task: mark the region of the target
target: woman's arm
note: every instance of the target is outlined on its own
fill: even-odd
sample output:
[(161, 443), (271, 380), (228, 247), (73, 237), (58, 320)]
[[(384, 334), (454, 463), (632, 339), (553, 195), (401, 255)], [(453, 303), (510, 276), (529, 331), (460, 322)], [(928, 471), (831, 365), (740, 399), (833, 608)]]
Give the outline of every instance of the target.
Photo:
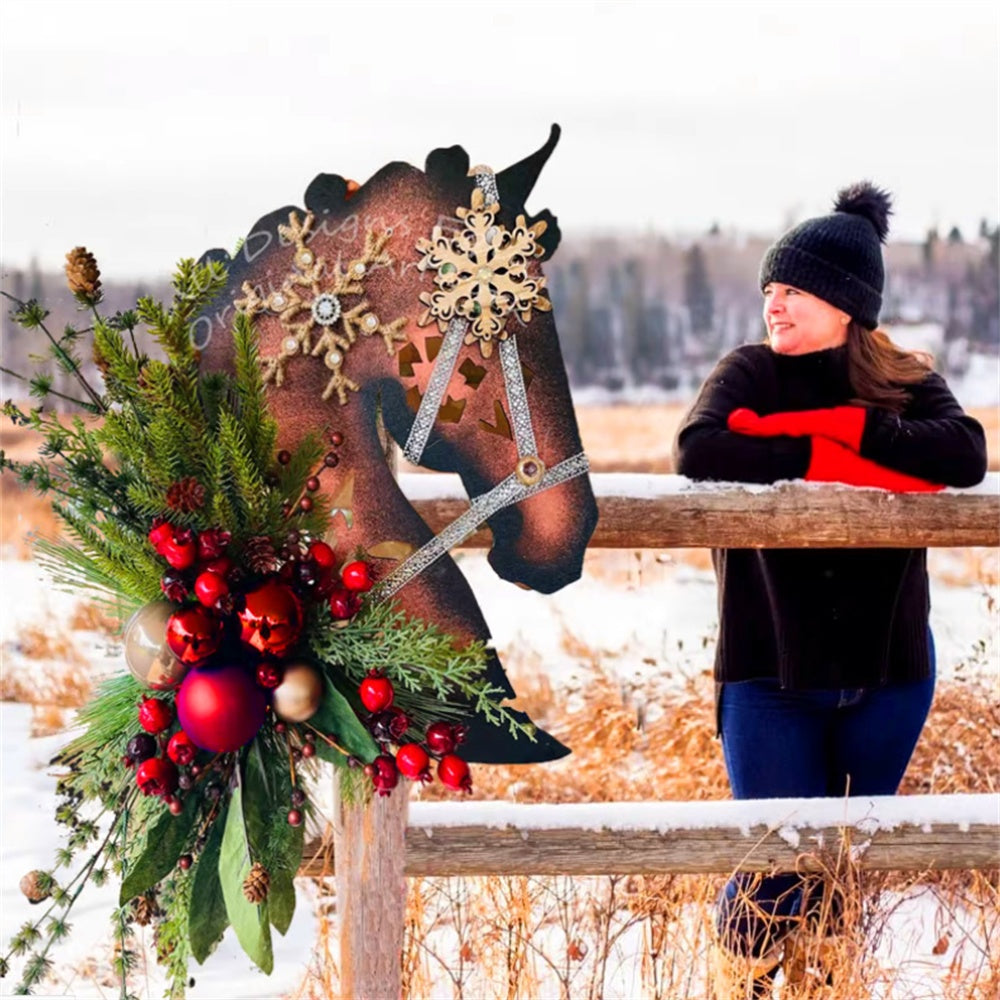
[(804, 477), (809, 465), (811, 450), (810, 439), (786, 437), (760, 438), (732, 432), (726, 423), (731, 412), (742, 407), (758, 410), (766, 408), (761, 394), (764, 377), (756, 347), (739, 348), (722, 359), (703, 384), (698, 397), (682, 422), (674, 444), (674, 466), (677, 473), (695, 479), (765, 483)]
[(914, 396), (902, 415), (877, 407), (868, 407), (859, 455), (886, 467), (934, 482), (956, 487), (973, 487), (984, 478), (987, 468), (987, 456), (985, 434), (980, 423), (964, 412), (939, 374), (931, 372), (922, 383), (909, 387)]

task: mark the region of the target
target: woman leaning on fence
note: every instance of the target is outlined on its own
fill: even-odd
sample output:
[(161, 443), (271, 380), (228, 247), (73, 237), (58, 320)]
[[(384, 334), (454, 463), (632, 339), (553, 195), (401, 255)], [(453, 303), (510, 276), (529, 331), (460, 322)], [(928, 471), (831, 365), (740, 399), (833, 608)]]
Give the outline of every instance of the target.
[[(803, 222), (780, 238), (764, 256), (760, 274), (768, 341), (738, 348), (719, 362), (681, 425), (675, 447), (677, 472), (693, 478), (766, 483), (790, 479), (844, 483), (903, 492), (974, 486), (986, 471), (985, 436), (979, 423), (964, 413), (941, 376), (931, 371), (923, 357), (897, 348), (877, 327), (884, 279), (881, 245), (887, 235), (889, 195), (864, 182), (840, 193), (833, 214)], [(719, 549), (712, 554), (718, 582), (720, 621), (715, 673), (719, 694), (719, 727), (731, 788), (736, 799), (895, 794), (931, 705), (934, 679), (934, 646), (928, 623), (929, 599), (925, 549)], [(831, 901), (793, 874), (762, 878), (739, 875), (729, 881), (719, 900), (713, 974), (718, 997), (769, 996), (773, 976), (784, 960), (786, 977), (802, 973), (794, 954), (815, 914), (831, 914)]]

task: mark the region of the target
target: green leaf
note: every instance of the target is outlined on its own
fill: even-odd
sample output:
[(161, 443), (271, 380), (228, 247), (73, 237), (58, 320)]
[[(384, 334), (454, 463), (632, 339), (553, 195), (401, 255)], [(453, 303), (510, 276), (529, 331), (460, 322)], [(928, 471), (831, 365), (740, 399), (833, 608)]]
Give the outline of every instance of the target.
[(269, 889), (267, 903), (271, 923), (281, 935), (285, 935), (291, 923), (295, 909), (296, 899), (293, 875), (286, 871), (279, 871), (272, 875)]
[(162, 814), (149, 831), (143, 853), (128, 867), (121, 887), (119, 903), (123, 905), (148, 891), (173, 870), (190, 837), (191, 831), (199, 811), (196, 795), (185, 796), (183, 812), (177, 816), (172, 815), (164, 806)]
[(253, 864), (244, 811), (244, 791), (241, 781), (233, 791), (227, 816), (220, 854), (219, 873), (227, 914), (242, 948), (251, 960), (264, 972), (270, 974), (273, 968), (273, 957), (267, 901), (256, 904), (250, 903), (243, 894), (242, 886)]
[[(309, 719), (309, 724), (321, 732), (329, 734), (335, 741), (365, 763), (373, 761), (379, 752), (375, 741), (360, 720), (348, 700), (335, 685), (329, 675), (324, 672), (324, 696), (319, 710)], [(317, 750), (323, 759), (334, 759), (324, 752), (332, 749), (325, 746), (322, 740), (317, 740)], [(340, 754), (334, 751), (340, 759), (337, 763), (345, 762)]]
[(222, 938), (229, 921), (219, 875), (219, 864), (226, 817), (221, 814), (213, 823), (206, 844), (197, 861), (193, 872), (189, 924), (189, 937), (192, 953), (197, 962), (202, 965)]

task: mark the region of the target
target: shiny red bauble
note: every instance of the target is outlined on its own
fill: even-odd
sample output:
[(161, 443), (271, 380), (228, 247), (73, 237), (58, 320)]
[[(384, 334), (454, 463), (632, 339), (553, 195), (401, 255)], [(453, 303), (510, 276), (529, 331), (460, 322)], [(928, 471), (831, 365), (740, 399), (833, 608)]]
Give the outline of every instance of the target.
[(372, 582), (368, 565), (362, 561), (355, 561), (346, 565), (341, 572), (341, 577), (344, 587), (351, 591), (362, 592), (370, 590), (372, 586)]
[(228, 665), (219, 667), (191, 671), (185, 678), (177, 694), (177, 712), (182, 728), (196, 746), (217, 753), (232, 752), (253, 739), (265, 719), (267, 699), (263, 690), (257, 686), (252, 676), (240, 666)]
[(186, 766), (192, 763), (197, 754), (197, 748), (186, 733), (182, 730), (171, 736), (167, 746), (167, 755), (175, 764)]
[(378, 671), (372, 669), (359, 686), (359, 696), (365, 708), (370, 712), (374, 713), (379, 712), (387, 708), (392, 704), (394, 696), (394, 690), (391, 682)]
[(142, 762), (136, 770), (136, 782), (141, 791), (146, 795), (168, 796), (177, 788), (178, 774), (176, 766), (169, 760), (159, 757), (155, 757)]
[(230, 589), (224, 576), (210, 570), (206, 570), (198, 575), (194, 584), (195, 595), (200, 603), (207, 608), (215, 608), (221, 598), (229, 595)]
[(138, 720), (143, 729), (148, 733), (155, 735), (167, 729), (172, 723), (174, 716), (173, 709), (167, 701), (155, 698), (145, 698), (140, 705), (138, 713)]
[(303, 612), (301, 600), (290, 587), (274, 578), (270, 578), (246, 594), (244, 606), (238, 615), (241, 625), (241, 640), (259, 652), (275, 656), (282, 656), (292, 648), (300, 637), (303, 624)]
[(431, 781), (429, 769), (430, 759), (426, 751), (417, 743), (409, 743), (400, 747), (396, 755), (396, 764), (399, 771), (405, 776), (414, 780)]
[(447, 754), (440, 761), (438, 767), (438, 776), (444, 785), (452, 790), (472, 792), (472, 783), (468, 764), (460, 758), (452, 754)]
[(203, 663), (218, 650), (223, 635), (223, 621), (207, 609), (198, 605), (182, 609), (171, 616), (167, 623), (166, 632), (166, 642), (170, 649), (181, 662), (190, 666), (195, 666)]

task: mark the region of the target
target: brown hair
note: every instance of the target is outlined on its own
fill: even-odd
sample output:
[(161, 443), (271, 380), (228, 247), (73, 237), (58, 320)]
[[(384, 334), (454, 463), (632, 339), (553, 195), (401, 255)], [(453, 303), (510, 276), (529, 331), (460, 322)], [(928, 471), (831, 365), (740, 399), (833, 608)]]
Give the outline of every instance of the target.
[(848, 375), (858, 403), (882, 407), (897, 413), (902, 411), (912, 396), (905, 387), (922, 382), (933, 367), (933, 358), (925, 352), (904, 350), (892, 342), (884, 331), (867, 329), (853, 319), (848, 326), (847, 345)]

